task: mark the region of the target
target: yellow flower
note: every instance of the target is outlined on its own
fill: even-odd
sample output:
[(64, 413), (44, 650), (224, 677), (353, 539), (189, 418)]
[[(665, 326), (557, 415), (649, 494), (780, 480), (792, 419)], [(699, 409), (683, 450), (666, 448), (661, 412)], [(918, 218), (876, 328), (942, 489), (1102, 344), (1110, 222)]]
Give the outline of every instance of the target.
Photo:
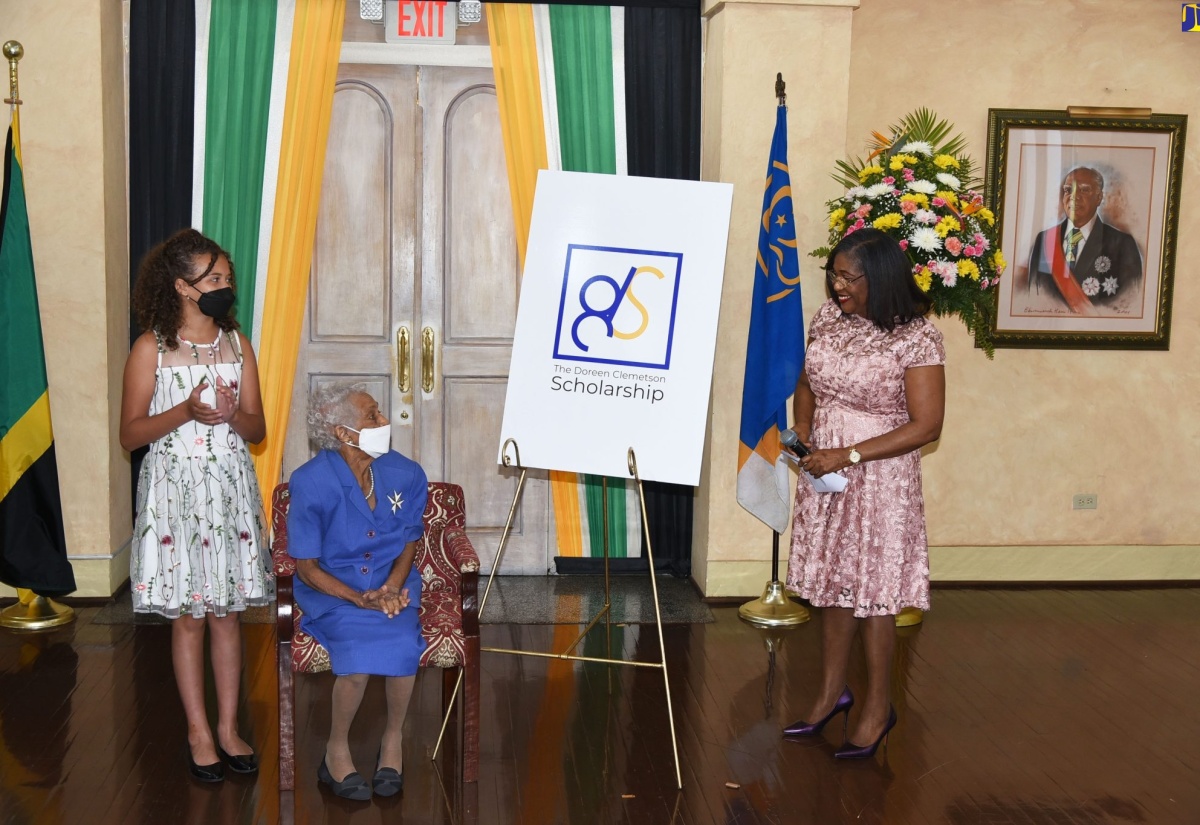
[(990, 209), (984, 208), (979, 211), (978, 215), (981, 219), (986, 221), (990, 225), (994, 225), (994, 213)]
[(890, 171), (899, 171), (903, 169), (906, 164), (916, 164), (918, 160), (917, 156), (906, 154), (898, 154), (893, 156), (889, 164)]
[(829, 224), (830, 228), (837, 228), (842, 222), (846, 214), (846, 208), (839, 208), (830, 213), (829, 218)]
[(858, 176), (861, 183), (865, 183), (872, 175), (882, 174), (883, 168), (877, 165), (871, 165), (859, 171)]
[(958, 206), (958, 197), (954, 192), (947, 190), (943, 191), (939, 191), (935, 194), (952, 206)]
[(922, 267), (914, 276), (915, 281), (922, 292), (929, 292), (932, 282), (932, 278), (931, 271), (926, 267)]
[(957, 231), (961, 229), (961, 225), (957, 219), (949, 215), (942, 218), (935, 227), (939, 237), (944, 238), (952, 231)]
[(934, 157), (933, 161), (936, 166), (941, 169), (952, 168), (956, 169), (960, 167), (959, 163), (953, 156), (946, 154), (941, 154)]
[(902, 195), (900, 201), (902, 203), (906, 201), (915, 203), (922, 207), (927, 207), (929, 203), (929, 199), (928, 196), (922, 193), (907, 193)]
[(1007, 263), (1005, 258), (1001, 250), (997, 249), (992, 257), (992, 261), (997, 274), (1002, 274), (1006, 267)]
[(975, 262), (969, 259), (960, 259), (957, 264), (957, 269), (959, 274), (970, 278), (977, 281), (980, 279), (980, 272), (979, 268)]
[(881, 230), (896, 228), (900, 226), (902, 219), (901, 213), (890, 213), (881, 216), (872, 222), (872, 226)]

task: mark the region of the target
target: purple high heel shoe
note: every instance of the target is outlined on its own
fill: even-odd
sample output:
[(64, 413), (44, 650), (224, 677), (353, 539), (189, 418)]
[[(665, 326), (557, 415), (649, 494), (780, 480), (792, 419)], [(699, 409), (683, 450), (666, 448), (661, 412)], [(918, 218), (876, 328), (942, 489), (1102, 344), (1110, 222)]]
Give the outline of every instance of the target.
[(891, 729), (895, 726), (897, 719), (894, 707), (889, 706), (889, 713), (887, 721), (879, 737), (871, 745), (861, 746), (855, 745), (848, 740), (834, 752), (834, 758), (845, 759), (864, 759), (873, 757), (882, 741), (886, 746), (886, 740)]
[(844, 720), (844, 732), (849, 712), (854, 703), (854, 698), (848, 686), (846, 686), (830, 712), (820, 720), (810, 723), (800, 720), (784, 728), (782, 733), (786, 736), (816, 736), (820, 734), (825, 726), (837, 715), (841, 713), (847, 714)]

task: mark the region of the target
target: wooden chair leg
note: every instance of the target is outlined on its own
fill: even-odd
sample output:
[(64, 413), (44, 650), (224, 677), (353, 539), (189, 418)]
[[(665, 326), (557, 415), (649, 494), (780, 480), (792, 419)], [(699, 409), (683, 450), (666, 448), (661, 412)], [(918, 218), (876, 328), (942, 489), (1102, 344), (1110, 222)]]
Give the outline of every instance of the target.
[(468, 639), (465, 647), (462, 698), (463, 736), (463, 783), (477, 783), (479, 772), (480, 700), (480, 644), (478, 635)]
[(279, 689), (279, 788), (281, 793), (294, 791), (295, 782), (295, 717), (294, 694), (294, 676), (292, 668), (292, 656), (290, 643), (284, 642), (277, 645), (277, 664)]
[(441, 709), (443, 717), (449, 707), (453, 697), (459, 671), (457, 668), (441, 668), (442, 678)]

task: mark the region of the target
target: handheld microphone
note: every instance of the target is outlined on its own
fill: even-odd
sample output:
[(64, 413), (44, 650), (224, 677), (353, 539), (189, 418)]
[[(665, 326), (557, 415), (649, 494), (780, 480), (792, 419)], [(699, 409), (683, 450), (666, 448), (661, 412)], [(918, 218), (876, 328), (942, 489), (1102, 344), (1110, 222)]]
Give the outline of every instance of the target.
[(798, 457), (804, 457), (810, 454), (811, 451), (801, 442), (795, 432), (789, 428), (781, 430), (780, 435), (780, 441), (783, 446)]

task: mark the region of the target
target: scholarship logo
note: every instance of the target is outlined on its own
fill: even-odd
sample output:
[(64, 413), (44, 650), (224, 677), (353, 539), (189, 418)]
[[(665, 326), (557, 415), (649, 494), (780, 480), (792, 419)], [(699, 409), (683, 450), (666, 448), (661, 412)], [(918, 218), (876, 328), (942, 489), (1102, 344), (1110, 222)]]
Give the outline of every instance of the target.
[(683, 255), (679, 253), (572, 244), (568, 247), (554, 343), (554, 358), (559, 359), (659, 369), (669, 369)]
[(1200, 3), (1188, 3), (1182, 5), (1182, 32), (1200, 32)]

